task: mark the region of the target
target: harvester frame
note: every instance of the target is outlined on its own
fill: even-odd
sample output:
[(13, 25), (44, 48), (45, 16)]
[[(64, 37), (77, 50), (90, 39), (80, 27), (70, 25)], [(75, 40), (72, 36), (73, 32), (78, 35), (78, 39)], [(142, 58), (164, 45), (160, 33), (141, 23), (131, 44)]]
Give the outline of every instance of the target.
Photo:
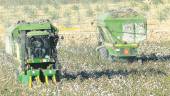
[[(102, 58), (108, 59), (113, 62), (114, 61), (126, 61), (126, 60), (130, 61), (130, 62), (135, 60), (135, 59), (140, 61), (143, 60), (139, 58), (141, 58), (141, 54), (139, 54), (139, 50), (138, 48), (141, 42), (145, 40), (147, 37), (147, 22), (146, 18), (142, 15), (135, 12), (136, 13), (132, 15), (131, 13), (127, 14), (122, 14), (126, 16), (112, 16), (113, 13), (107, 12), (99, 17), (97, 21), (97, 30), (99, 33), (98, 43), (97, 52), (98, 50)], [(126, 9), (131, 11), (133, 9)], [(121, 11), (120, 12), (121, 14)]]
[(19, 61), (18, 68), (18, 75), (17, 75), (19, 82), (28, 85), (32, 88), (32, 81), (36, 80), (39, 84), (40, 82), (40, 81), (48, 83), (49, 78), (55, 83), (60, 80), (61, 76), (60, 72), (61, 66), (58, 60), (57, 54), (57, 50), (56, 48), (59, 37), (58, 34), (58, 29), (54, 26), (52, 24), (49, 20), (40, 20), (42, 21), (34, 22), (30, 22), (20, 21), (15, 25), (9, 28), (7, 40), (6, 45), (6, 52), (14, 56)]

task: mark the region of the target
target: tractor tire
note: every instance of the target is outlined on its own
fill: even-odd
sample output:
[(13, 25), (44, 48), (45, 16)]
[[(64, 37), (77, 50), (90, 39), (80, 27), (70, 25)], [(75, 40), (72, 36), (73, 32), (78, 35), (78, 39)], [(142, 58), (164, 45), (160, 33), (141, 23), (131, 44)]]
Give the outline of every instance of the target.
[(139, 63), (137, 64), (143, 65), (144, 63), (145, 62), (141, 59), (140, 59), (136, 61)]
[(109, 61), (113, 63), (114, 62), (114, 58), (113, 57), (109, 55), (108, 58)]
[(100, 47), (102, 48), (98, 49), (100, 56), (101, 59), (106, 60), (113, 63), (114, 62), (114, 58), (111, 56), (109, 54), (106, 48), (104, 47)]
[(56, 70), (56, 81), (59, 82), (61, 81), (62, 75), (60, 68), (59, 70)]
[(56, 77), (56, 81), (59, 82), (60, 82), (60, 81), (62, 78), (62, 67), (60, 63), (57, 64)]
[(101, 47), (98, 51), (99, 51), (100, 57), (103, 59), (108, 59), (108, 52), (106, 48), (105, 47)]

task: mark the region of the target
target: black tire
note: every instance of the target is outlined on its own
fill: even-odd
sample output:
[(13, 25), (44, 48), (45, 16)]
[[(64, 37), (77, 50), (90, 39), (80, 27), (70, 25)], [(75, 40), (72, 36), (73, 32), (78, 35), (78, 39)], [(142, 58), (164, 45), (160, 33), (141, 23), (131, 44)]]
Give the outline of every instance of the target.
[(62, 78), (62, 66), (61, 65), (57, 60), (56, 65), (57, 69), (56, 67), (57, 71), (56, 69), (56, 81), (59, 82), (60, 82), (60, 81)]
[(133, 63), (136, 59), (136, 57), (130, 57), (127, 59), (129, 64)]
[(60, 82), (62, 77), (61, 70), (59, 69), (60, 70), (56, 70), (56, 81), (59, 82)]
[(107, 60), (113, 63), (114, 62), (113, 58), (114, 59), (112, 56), (110, 56), (106, 48), (104, 47), (100, 47), (102, 48), (98, 49), (100, 55), (100, 59), (101, 58), (105, 60)]
[(101, 47), (98, 51), (99, 51), (100, 57), (103, 59), (108, 59), (109, 55), (108, 57), (108, 52), (106, 48), (105, 47)]
[(144, 63), (143, 59), (138, 59), (138, 63), (142, 65), (144, 64)]

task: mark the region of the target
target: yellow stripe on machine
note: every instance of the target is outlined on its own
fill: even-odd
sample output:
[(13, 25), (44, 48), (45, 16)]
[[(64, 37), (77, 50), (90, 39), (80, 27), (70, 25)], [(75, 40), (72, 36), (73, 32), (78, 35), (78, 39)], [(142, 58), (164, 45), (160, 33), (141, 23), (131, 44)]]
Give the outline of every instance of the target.
[(81, 29), (77, 27), (70, 27), (60, 26), (57, 28), (61, 31), (77, 31)]

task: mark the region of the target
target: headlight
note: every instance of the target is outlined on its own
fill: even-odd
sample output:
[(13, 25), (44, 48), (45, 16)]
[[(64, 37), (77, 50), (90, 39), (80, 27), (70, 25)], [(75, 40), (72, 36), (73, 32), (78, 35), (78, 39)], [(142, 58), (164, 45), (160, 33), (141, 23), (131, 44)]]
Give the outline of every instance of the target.
[(51, 58), (47, 55), (45, 55), (45, 58), (47, 59)]

